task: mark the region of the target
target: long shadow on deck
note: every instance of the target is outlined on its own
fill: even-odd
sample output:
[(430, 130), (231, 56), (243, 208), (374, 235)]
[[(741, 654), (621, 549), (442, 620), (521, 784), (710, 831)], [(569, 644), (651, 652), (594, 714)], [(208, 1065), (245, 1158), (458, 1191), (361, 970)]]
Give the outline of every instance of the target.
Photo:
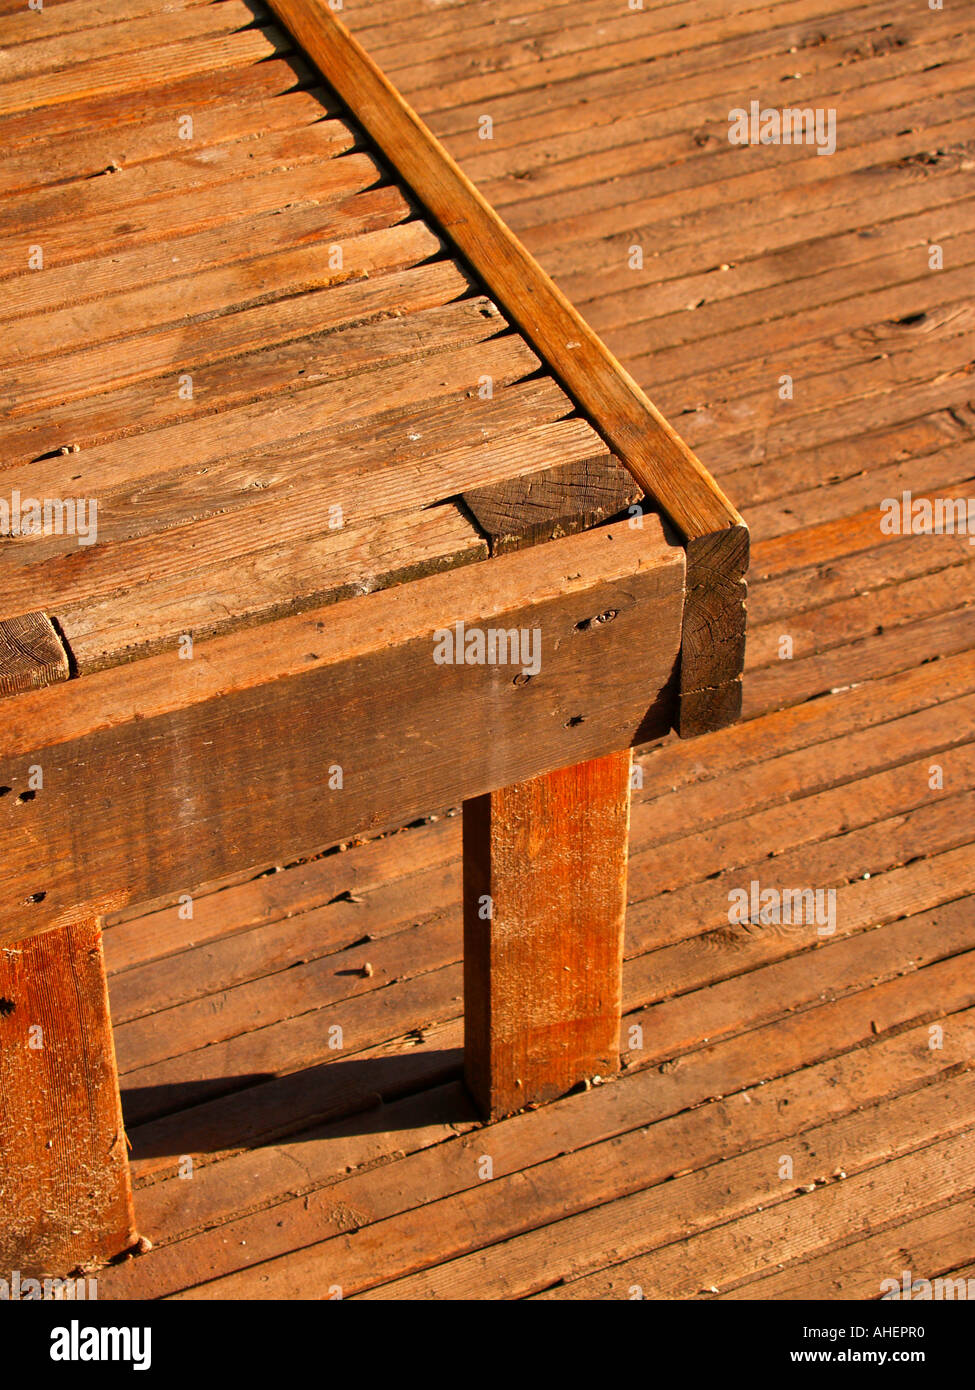
[[(122, 1088), (122, 1103), (133, 1159), (203, 1153), (262, 1145), (286, 1136), (301, 1139), (301, 1131), (341, 1120), (344, 1134), (388, 1132), (399, 1126), (387, 1102), (409, 1094), (461, 1079), (463, 1062), (462, 1048), (431, 1050), (417, 1049), (406, 1054), (377, 1058), (337, 1060), (282, 1077), (260, 1073), (149, 1087)], [(472, 1104), (458, 1087), (456, 1122), (469, 1122), (477, 1118)]]

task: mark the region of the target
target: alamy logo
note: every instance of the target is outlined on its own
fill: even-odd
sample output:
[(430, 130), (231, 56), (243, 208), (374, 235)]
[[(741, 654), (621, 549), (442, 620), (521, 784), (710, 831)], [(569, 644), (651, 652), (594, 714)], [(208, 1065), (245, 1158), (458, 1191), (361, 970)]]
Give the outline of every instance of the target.
[(975, 1279), (940, 1277), (930, 1280), (926, 1278), (914, 1278), (910, 1270), (904, 1270), (900, 1281), (893, 1277), (882, 1280), (880, 1286), (882, 1300), (888, 1301), (904, 1300), (908, 1301), (975, 1300)]
[(434, 645), (433, 660), (438, 664), (520, 665), (522, 674), (529, 677), (539, 674), (541, 663), (541, 629), (483, 629), (475, 627), (467, 628), (462, 621), (449, 628), (437, 629), (433, 634)]
[(0, 496), (0, 534), (10, 537), (36, 535), (75, 535), (79, 545), (91, 545), (97, 541), (97, 499), (74, 498), (56, 499), (23, 498), (18, 490), (13, 490), (9, 501)]
[(0, 1277), (0, 1301), (28, 1301), (97, 1300), (97, 1281), (96, 1277), (60, 1278), (46, 1276), (42, 1279), (22, 1276), (20, 1270), (12, 1270), (9, 1280)]
[(729, 112), (729, 142), (737, 145), (756, 144), (815, 144), (817, 156), (836, 153), (836, 109), (786, 108), (780, 111), (775, 109), (762, 109), (758, 100), (752, 100), (749, 109), (735, 108)]
[(970, 545), (975, 543), (975, 498), (914, 498), (910, 491), (904, 491), (899, 498), (885, 498), (881, 503), (880, 529), (883, 534), (894, 535), (957, 534), (968, 535)]
[(748, 888), (737, 888), (729, 890), (728, 922), (732, 925), (754, 924), (771, 925), (778, 924), (816, 926), (820, 936), (832, 935), (836, 929), (836, 889), (788, 888), (762, 888), (758, 881), (752, 880)]
[(72, 1320), (69, 1326), (59, 1326), (52, 1329), (50, 1355), (51, 1361), (131, 1361), (134, 1370), (148, 1370), (151, 1365), (151, 1327), (81, 1326), (77, 1320)]

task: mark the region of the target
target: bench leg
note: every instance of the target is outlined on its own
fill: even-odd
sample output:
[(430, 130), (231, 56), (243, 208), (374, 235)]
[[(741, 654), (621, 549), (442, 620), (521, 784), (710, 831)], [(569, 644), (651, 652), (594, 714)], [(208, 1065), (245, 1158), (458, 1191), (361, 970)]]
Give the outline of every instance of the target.
[(565, 1093), (581, 1080), (618, 1071), (623, 933), (625, 913), (631, 753), (627, 750), (550, 773), (465, 802), (463, 811), (465, 998), (465, 1070), (468, 1087), (485, 1116), (494, 1118)]
[(26, 1276), (60, 1275), (119, 1254), (135, 1241), (133, 1211), (100, 929), (94, 922), (53, 930), (0, 951), (0, 1277), (9, 1280), (14, 1269)]

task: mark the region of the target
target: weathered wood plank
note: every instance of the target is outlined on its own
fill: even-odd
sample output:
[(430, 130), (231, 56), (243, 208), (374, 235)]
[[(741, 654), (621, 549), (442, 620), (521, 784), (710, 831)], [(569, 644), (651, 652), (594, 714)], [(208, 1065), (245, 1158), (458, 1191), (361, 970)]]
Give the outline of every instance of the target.
[[(609, 753), (665, 731), (673, 706), (672, 683), (683, 605), (684, 551), (667, 544), (657, 522), (654, 529), (602, 528), (450, 574), (435, 576), (198, 646), (191, 661), (167, 653), (13, 700), (2, 733), (0, 781), (17, 787), (31, 763), (44, 768), (44, 792), (14, 810), (0, 800), (6, 867), (3, 939), (11, 940), (121, 907), (301, 855), (359, 830), (381, 827), (546, 771)], [(437, 663), (434, 634), (453, 632), (458, 621), (481, 630), (525, 630), (530, 654), (516, 665)], [(336, 766), (344, 769), (342, 789), (328, 786)]]
[[(256, 277), (282, 259), (290, 264), (301, 246), (309, 256), (335, 242), (342, 242), (396, 225), (411, 215), (402, 193), (393, 185), (383, 185), (328, 201), (260, 212), (203, 232), (179, 234), (156, 245), (156, 254), (147, 253), (145, 247), (121, 248), (81, 261), (46, 268), (43, 276), (11, 278), (4, 283), (3, 323), (17, 320), (15, 350), (22, 355), (37, 349), (39, 340), (30, 333), (51, 314), (51, 334), (65, 351), (80, 344), (71, 331), (70, 307), (86, 303), (82, 311), (91, 324), (95, 342), (102, 336), (98, 309), (91, 303), (109, 295), (128, 307), (131, 295), (144, 291), (145, 327), (164, 320), (165, 304), (156, 297), (162, 293), (179, 294), (185, 281), (193, 284), (199, 277), (201, 300), (212, 304), (220, 275), (245, 277), (248, 263)], [(172, 279), (173, 254), (179, 255), (180, 278)]]
[(289, 41), (275, 30), (250, 29), (225, 36), (213, 36), (126, 53), (121, 60), (109, 57), (47, 73), (15, 79), (0, 85), (0, 116), (33, 110), (54, 104), (100, 95), (123, 94), (150, 86), (227, 68), (243, 67), (287, 52), (291, 46)]
[(99, 925), (88, 920), (38, 938), (11, 943), (0, 950), (0, 1270), (20, 1270), (24, 1276), (67, 1275), (74, 1268), (118, 1255), (135, 1241), (135, 1229)]
[[(797, 1101), (805, 1118), (821, 1115), (823, 1105), (836, 1112), (935, 1077), (924, 1025), (886, 1040), (873, 1038), (861, 996), (851, 996), (688, 1057), (677, 1070), (629, 1069), (621, 1087), (601, 1088), (493, 1127), (487, 1137), (496, 1180), (581, 1149), (590, 1160), (600, 1154), (594, 1146), (634, 1130), (632, 1159), (642, 1163), (652, 1153), (659, 1174), (685, 1166), (690, 1153), (698, 1166), (728, 1155), (731, 1144), (726, 1128), (714, 1125), (710, 1098), (751, 1085), (751, 1104), (742, 1108), (753, 1124), (762, 1110), (783, 1137), (795, 1133)], [(350, 1206), (373, 1224), (413, 1208), (413, 1217), (386, 1228), (381, 1261), (371, 1250), (362, 1258), (376, 1268), (408, 1270), (426, 1240), (437, 1244), (441, 1259), (449, 1252), (438, 1240), (443, 1225), (429, 1220), (430, 1194), (441, 1200), (466, 1191), (469, 1202), (481, 1186), (469, 1154), (486, 1150), (483, 1132), (456, 1139), (466, 1115), (457, 1097), (446, 1113), (440, 1094), (427, 1092), (428, 1107), (444, 1120), (404, 1134), (394, 1110), (389, 1116), (393, 1131), (377, 1141), (398, 1164), (402, 1181), (390, 1184), (388, 1172), (362, 1161), (377, 1137), (334, 1133), (302, 1144), (303, 1175), (325, 1187), (249, 1215), (233, 1215), (279, 1194), (283, 1161), (287, 1168), (288, 1146), (247, 1154), (197, 1173), (192, 1194), (173, 1193), (173, 1183), (159, 1182), (140, 1191), (140, 1209), (148, 1229), (189, 1237), (107, 1274), (110, 1297), (157, 1296), (330, 1237), (339, 1239), (315, 1253), (333, 1269), (359, 1244), (357, 1235), (343, 1239), (340, 1214)], [(971, 1046), (973, 1019), (971, 1010), (953, 1017), (939, 1073), (963, 1059)], [(617, 1144), (607, 1145), (603, 1182), (627, 1182), (634, 1173)], [(922, 983), (923, 971), (895, 982), (902, 994), (912, 990), (917, 1008), (928, 988), (948, 983), (934, 966), (930, 983)], [(797, 1093), (793, 1059), (802, 1056), (807, 1082)], [(419, 1157), (410, 1145), (442, 1144), (456, 1145)], [(576, 1190), (588, 1198), (595, 1176), (590, 1168)], [(448, 1254), (463, 1253), (470, 1238), (470, 1222), (456, 1244)], [(837, 1060), (824, 1060), (859, 1043), (873, 1043)], [(655, 1121), (657, 1142), (647, 1146), (644, 1127)], [(738, 1130), (735, 1142), (747, 1144), (755, 1133)], [(948, 988), (942, 998), (953, 1006), (957, 997)], [(347, 1170), (349, 1144), (359, 1147)], [(493, 1215), (482, 1207), (479, 1216), (491, 1222)], [(340, 1277), (343, 1284), (352, 1270), (346, 1264)]]
[[(77, 236), (81, 224), (92, 218), (121, 218), (122, 211), (129, 209), (133, 218), (143, 215), (146, 206), (173, 196), (202, 195), (221, 186), (338, 159), (355, 147), (356, 137), (343, 120), (327, 119), (304, 124), (283, 132), (269, 131), (256, 141), (245, 138), (198, 150), (191, 140), (185, 150), (174, 149), (169, 157), (131, 165), (120, 163), (93, 171), (88, 177), (0, 199), (0, 237), (24, 236), (24, 228), (29, 226), (32, 242), (44, 245), (52, 228), (62, 233), (73, 228)], [(117, 152), (124, 160), (124, 149)]]
[[(339, 159), (301, 162), (295, 169), (273, 170), (261, 177), (237, 178), (210, 188), (172, 194), (146, 203), (137, 219), (120, 220), (118, 213), (95, 214), (75, 221), (48, 224), (43, 239), (45, 274), (49, 268), (103, 256), (107, 244), (116, 253), (167, 239), (227, 226), (239, 220), (296, 206), (318, 204), (328, 200), (341, 201), (378, 183), (381, 176), (375, 161), (365, 154), (352, 152)], [(23, 275), (31, 285), (37, 281), (28, 267), (27, 242), (21, 232), (0, 237), (0, 275)]]
[[(196, 642), (223, 632), (236, 631), (292, 613), (410, 582), (423, 576), (468, 564), (487, 557), (487, 544), (454, 505), (449, 503), (434, 509), (401, 515), (358, 527), (345, 526), (318, 535), (280, 538), (266, 546), (251, 537), (252, 548), (237, 556), (226, 551), (205, 567), (197, 555), (193, 568), (138, 583), (104, 598), (89, 594), (73, 604), (58, 608), (58, 617), (80, 675), (177, 647), (184, 634), (192, 633)], [(158, 539), (162, 563), (175, 548), (164, 532)]]
[(619, 1070), (619, 1030), (629, 815), (630, 750), (564, 768), (464, 802), (464, 896), (465, 1076), (483, 1115), (492, 1119), (559, 1096), (591, 1077), (611, 1075)]
[[(445, 261), (413, 266), (408, 241), (402, 256), (409, 269), (369, 268), (369, 237), (349, 248), (349, 267), (330, 288), (328, 274), (321, 267), (300, 296), (285, 306), (275, 301), (196, 321), (188, 317), (172, 327), (130, 339), (20, 367), (1, 384), (11, 383), (18, 405), (11, 415), (47, 407), (56, 420), (56, 380), (62, 376), (64, 402), (118, 390), (145, 378), (157, 378), (152, 394), (160, 393), (159, 376), (169, 385), (174, 379), (173, 362), (178, 361), (180, 371), (195, 372), (201, 385), (210, 383), (209, 365), (242, 357), (234, 366), (253, 389), (206, 393), (205, 402), (210, 414), (234, 396), (247, 401), (275, 391), (274, 357), (268, 352), (267, 382), (262, 390), (261, 362), (248, 359), (285, 343), (278, 351), (306, 362), (303, 374), (295, 363), (293, 374), (319, 381), (354, 375), (372, 365), (367, 353), (355, 355), (356, 334), (350, 335), (347, 370), (342, 370), (343, 337), (332, 337), (339, 328), (372, 326), (365, 335), (386, 344), (374, 354), (378, 363), (418, 350), (411, 313), (442, 308), (448, 293), (466, 288), (458, 273)], [(451, 307), (437, 317), (460, 339), (466, 321), (466, 337), (485, 339), (506, 326), (497, 314), (490, 326), (477, 304)], [(332, 350), (336, 358), (329, 371), (315, 371)], [(433, 327), (429, 351), (442, 346)], [(116, 410), (116, 429), (123, 423)]]
[[(23, 608), (42, 583), (55, 612), (144, 583), (150, 571), (156, 581), (208, 569), (258, 549), (272, 527), (280, 544), (325, 533), (340, 506), (344, 526), (361, 527), (401, 512), (417, 511), (453, 496), (473, 480), (493, 484), (519, 471), (542, 471), (554, 461), (590, 456), (597, 438), (583, 420), (558, 420), (514, 433), (525, 405), (536, 406), (539, 420), (559, 409), (555, 389), (549, 398), (533, 389), (505, 409), (504, 393), (498, 393), (498, 411), (478, 415), (478, 433), (484, 441), (475, 449), (460, 441), (470, 438), (472, 420), (466, 401), (457, 401), (457, 411), (424, 411), (405, 421), (388, 422), (370, 435), (368, 451), (359, 442), (341, 441), (319, 477), (309, 480), (301, 465), (314, 462), (318, 445), (293, 445), (287, 461), (253, 456), (229, 460), (203, 478), (187, 479), (185, 491), (177, 480), (159, 480), (160, 492), (150, 506), (137, 491), (103, 499), (98, 514), (98, 542), (80, 573), (74, 545), (43, 543), (9, 549), (2, 566), (4, 605)], [(409, 433), (421, 429), (428, 445), (425, 457), (407, 469), (396, 467), (412, 453)], [(257, 499), (247, 487), (257, 468), (265, 474)], [(381, 469), (374, 463), (382, 445), (390, 450)], [(315, 576), (317, 590), (330, 587), (329, 575)]]
[[(6, 37), (0, 72), (4, 83), (42, 75), (101, 60), (154, 49), (163, 44), (191, 42), (204, 36), (226, 35), (254, 25), (254, 11), (242, 0), (224, 0), (219, 4), (195, 5), (174, 10), (169, 7), (141, 16), (121, 15), (116, 23), (99, 24), (97, 13), (91, 18), (95, 21), (66, 35), (47, 35), (44, 19), (35, 22), (31, 42)], [(22, 15), (21, 24), (30, 17)], [(57, 11), (53, 28), (57, 28)]]
[[(706, 550), (693, 561), (694, 576), (688, 605), (689, 641), (682, 655), (681, 696), (724, 685), (740, 678), (743, 618), (740, 590), (742, 558), (747, 558), (747, 531), (742, 520), (708, 472), (513, 234), (353, 37), (319, 0), (273, 0), (272, 8), (480, 276), (491, 293), (586, 412), (617, 455), (690, 543), (704, 541)], [(711, 725), (701, 715), (724, 714), (729, 703), (706, 704), (691, 698), (684, 733), (696, 733)], [(697, 636), (706, 627), (712, 644), (702, 645)], [(706, 610), (701, 620), (694, 618), (699, 604)]]

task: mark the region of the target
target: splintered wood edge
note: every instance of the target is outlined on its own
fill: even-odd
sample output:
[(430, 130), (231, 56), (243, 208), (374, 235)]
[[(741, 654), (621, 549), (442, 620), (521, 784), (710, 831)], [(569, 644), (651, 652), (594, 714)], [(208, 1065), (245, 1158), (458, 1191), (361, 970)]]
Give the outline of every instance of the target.
[[(688, 551), (688, 592), (685, 617), (686, 646), (682, 643), (682, 693), (686, 695), (687, 718), (680, 719), (678, 733), (685, 736), (727, 723), (735, 699), (704, 700), (699, 693), (739, 683), (743, 666), (744, 610), (741, 559), (747, 560), (747, 526), (707, 470), (481, 194), (433, 134), (323, 0), (268, 0), (268, 5), (483, 282), (490, 293), (642, 487), (676, 527)], [(693, 556), (696, 542), (704, 542), (700, 562)], [(713, 649), (708, 653), (703, 637), (712, 633)]]
[(50, 619), (43, 612), (33, 612), (25, 615), (0, 621), (0, 698), (38, 688), (69, 679), (70, 669), (67, 651)]

